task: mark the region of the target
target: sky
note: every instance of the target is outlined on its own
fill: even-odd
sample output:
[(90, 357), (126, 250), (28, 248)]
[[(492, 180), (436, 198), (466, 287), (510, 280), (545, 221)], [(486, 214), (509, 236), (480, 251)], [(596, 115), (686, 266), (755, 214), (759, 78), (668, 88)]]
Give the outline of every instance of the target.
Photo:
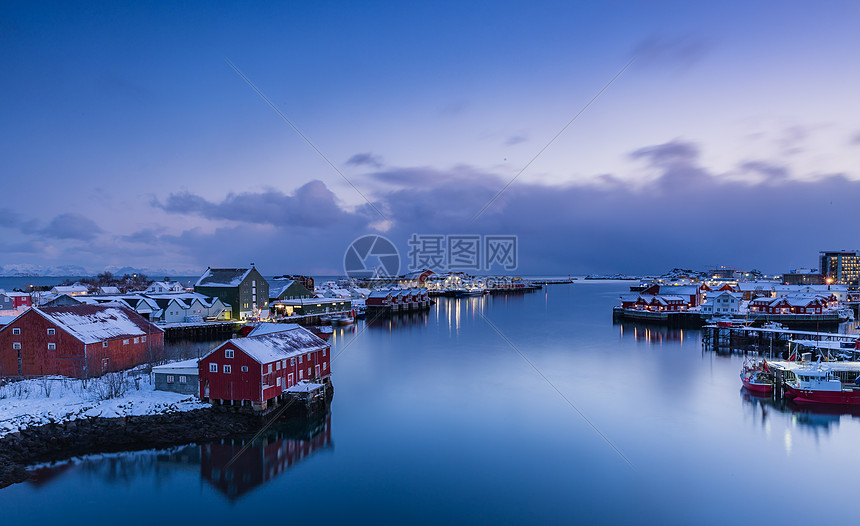
[(857, 2), (379, 2), (295, 1), (272, 3), (78, 3), (4, 2), (0, 5), (0, 164), (4, 189), (0, 207), (0, 270), (79, 268), (91, 273), (128, 267), (156, 273), (195, 274), (208, 267), (257, 266), (266, 276), (284, 273), (343, 274), (344, 253), (352, 241), (364, 235), (383, 235), (398, 247), (404, 273), (411, 265), (409, 240), (412, 235), (516, 235), (519, 274), (662, 273), (674, 267), (703, 269), (719, 265), (775, 273), (816, 265), (819, 250), (860, 249), (856, 212), (860, 198), (860, 32), (855, 31), (860, 8)]

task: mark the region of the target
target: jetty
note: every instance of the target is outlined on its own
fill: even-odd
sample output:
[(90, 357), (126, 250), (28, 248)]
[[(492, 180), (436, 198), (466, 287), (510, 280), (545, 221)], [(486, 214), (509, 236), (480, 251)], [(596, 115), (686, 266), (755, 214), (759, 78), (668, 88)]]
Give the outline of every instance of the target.
[(856, 354), (856, 347), (859, 335), (830, 332), (809, 331), (785, 328), (767, 328), (723, 323), (725, 324), (705, 325), (702, 329), (702, 343), (704, 349), (719, 352), (758, 352), (770, 357), (781, 356), (788, 358), (792, 351), (796, 354), (808, 352), (815, 356), (831, 357), (835, 354), (842, 353), (852, 355)]

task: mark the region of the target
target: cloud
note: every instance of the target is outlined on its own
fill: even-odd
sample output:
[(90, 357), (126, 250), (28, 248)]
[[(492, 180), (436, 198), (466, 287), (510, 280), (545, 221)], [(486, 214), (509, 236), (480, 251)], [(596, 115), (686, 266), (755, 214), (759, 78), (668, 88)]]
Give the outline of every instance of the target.
[(0, 208), (0, 226), (8, 228), (17, 228), (20, 224), (20, 215), (17, 213), (7, 208)]
[(359, 153), (354, 155), (347, 160), (346, 164), (354, 166), (368, 166), (374, 168), (381, 168), (383, 165), (381, 157), (373, 154), (370, 152), (365, 153)]
[(505, 146), (513, 146), (522, 143), (526, 142), (530, 139), (524, 134), (517, 135), (513, 135), (507, 138), (504, 143)]
[(683, 70), (687, 70), (705, 58), (711, 47), (704, 39), (688, 34), (671, 36), (665, 35), (648, 37), (635, 46), (633, 53), (638, 63), (653, 67), (668, 67)]
[(245, 223), (300, 227), (326, 227), (346, 223), (367, 222), (366, 213), (361, 209), (354, 213), (346, 213), (338, 204), (335, 196), (319, 179), (307, 183), (295, 191), (294, 196), (287, 195), (280, 191), (272, 189), (261, 192), (245, 192), (237, 194), (231, 193), (220, 203), (212, 202), (189, 192), (171, 194), (164, 203), (154, 200), (154, 205), (168, 212), (178, 214), (195, 215), (214, 220), (227, 220)]
[(62, 239), (88, 241), (93, 239), (103, 231), (94, 221), (80, 214), (74, 213), (66, 213), (54, 217), (47, 225), (38, 232), (47, 237)]
[(858, 132), (851, 138), (850, 143), (851, 144), (856, 145), (860, 145), (860, 132)]

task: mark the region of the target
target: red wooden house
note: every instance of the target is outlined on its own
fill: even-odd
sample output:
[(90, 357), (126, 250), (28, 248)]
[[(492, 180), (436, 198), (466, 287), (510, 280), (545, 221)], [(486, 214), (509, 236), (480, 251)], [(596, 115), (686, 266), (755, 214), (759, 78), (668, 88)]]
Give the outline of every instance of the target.
[(221, 404), (248, 406), (258, 410), (266, 409), (269, 404), (285, 398), (287, 389), (305, 380), (318, 383), (327, 381), (330, 376), (330, 347), (326, 342), (303, 327), (289, 326), (283, 331), (229, 340), (216, 348), (199, 361), (200, 395), (201, 399)]
[(161, 357), (163, 353), (163, 331), (132, 310), (119, 306), (81, 304), (72, 306), (30, 308), (0, 330), (0, 376), (60, 375), (78, 378), (87, 378), (132, 367)]

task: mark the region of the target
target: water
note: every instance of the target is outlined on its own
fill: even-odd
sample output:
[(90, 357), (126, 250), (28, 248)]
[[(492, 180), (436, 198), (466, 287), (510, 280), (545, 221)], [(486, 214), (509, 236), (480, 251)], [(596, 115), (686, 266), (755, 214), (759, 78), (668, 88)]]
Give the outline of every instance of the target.
[(335, 396), (329, 417), (299, 430), (276, 429), (246, 451), (227, 477), (225, 464), (242, 445), (238, 442), (89, 457), (40, 472), (38, 480), (0, 490), (3, 525), (119, 519), (128, 524), (251, 522), (264, 519), (319, 523), (500, 524), (638, 523), (661, 524), (719, 524), (755, 517), (772, 523), (776, 517), (814, 524), (843, 523), (853, 515), (855, 445), (860, 437), (860, 419), (852, 415), (796, 413), (744, 394), (738, 376), (744, 357), (703, 353), (699, 332), (612, 324), (610, 310), (627, 283), (579, 282), (524, 295), (440, 300), (428, 313), (336, 330), (333, 340)]

